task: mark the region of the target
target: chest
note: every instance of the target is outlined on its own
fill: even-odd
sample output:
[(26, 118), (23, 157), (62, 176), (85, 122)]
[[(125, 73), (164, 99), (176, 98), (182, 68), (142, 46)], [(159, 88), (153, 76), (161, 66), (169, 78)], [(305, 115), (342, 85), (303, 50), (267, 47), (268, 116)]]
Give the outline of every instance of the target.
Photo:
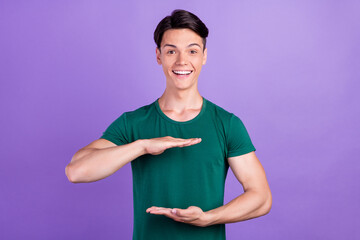
[(181, 148), (175, 148), (166, 150), (161, 156), (145, 156), (148, 158), (152, 158), (152, 164), (164, 168), (164, 159), (166, 159), (166, 164), (168, 168), (182, 167), (186, 169), (196, 166), (202, 169), (213, 169), (226, 167), (227, 162), (225, 158), (227, 149), (225, 132), (221, 124), (217, 124), (211, 120), (207, 121), (199, 121), (188, 124), (173, 124), (166, 121), (159, 119), (153, 121), (144, 121), (141, 125), (131, 130), (132, 140), (133, 141), (140, 139), (147, 139), (159, 137), (170, 136), (177, 138), (199, 138), (203, 139), (200, 143), (195, 145)]
[(179, 112), (163, 110), (163, 113), (169, 118), (175, 121), (183, 122), (188, 121), (195, 118), (199, 113), (200, 113), (201, 109), (189, 109)]

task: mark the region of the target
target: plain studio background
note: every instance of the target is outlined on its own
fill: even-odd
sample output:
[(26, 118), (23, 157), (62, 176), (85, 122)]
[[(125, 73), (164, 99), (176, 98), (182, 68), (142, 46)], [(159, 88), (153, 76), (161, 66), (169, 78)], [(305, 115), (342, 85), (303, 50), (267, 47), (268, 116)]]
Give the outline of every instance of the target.
[[(199, 1), (2, 1), (0, 3), (0, 88), (1, 126), (0, 149), (1, 155), (0, 180), (0, 239), (131, 239), (133, 220), (131, 167), (127, 165), (109, 178), (90, 184), (73, 184), (67, 181), (64, 170), (76, 151), (101, 136), (106, 127), (122, 113), (150, 103), (162, 94), (165, 87), (165, 79), (161, 67), (156, 64), (153, 32), (158, 22), (176, 8), (186, 9), (198, 15), (207, 25), (210, 31), (208, 42), (208, 61), (199, 77), (199, 87), (202, 95), (241, 118), (248, 130), (267, 175), (273, 195), (273, 206), (270, 214), (258, 219), (227, 225), (227, 239), (359, 239), (360, 192), (359, 131), (360, 6), (359, 1)], [(226, 186), (225, 203), (242, 193), (242, 188), (229, 170)]]

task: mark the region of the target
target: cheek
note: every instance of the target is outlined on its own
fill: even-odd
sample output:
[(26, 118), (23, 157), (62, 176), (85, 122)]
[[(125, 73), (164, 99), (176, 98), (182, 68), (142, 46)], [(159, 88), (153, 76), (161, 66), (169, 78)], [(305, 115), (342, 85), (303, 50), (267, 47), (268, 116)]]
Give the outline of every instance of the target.
[(172, 69), (171, 66), (167, 65), (162, 64), (164, 65), (162, 65), (164, 73), (170, 75), (172, 73)]
[(201, 59), (197, 60), (195, 63), (194, 61), (195, 66), (199, 69), (200, 68), (204, 65), (203, 59)]
[(170, 69), (173, 65), (173, 61), (170, 60), (172, 59), (164, 59), (162, 63), (164, 63), (162, 65), (166, 68)]

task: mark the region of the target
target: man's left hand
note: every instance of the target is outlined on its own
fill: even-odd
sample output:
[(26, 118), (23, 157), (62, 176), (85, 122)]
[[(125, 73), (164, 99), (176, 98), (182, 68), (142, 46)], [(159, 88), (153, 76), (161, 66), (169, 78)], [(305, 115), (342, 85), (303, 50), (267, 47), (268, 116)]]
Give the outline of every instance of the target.
[(166, 208), (153, 206), (153, 207), (148, 208), (146, 211), (147, 213), (159, 215), (163, 215), (176, 221), (194, 225), (197, 226), (204, 227), (208, 226), (208, 218), (207, 213), (203, 212), (201, 208), (195, 206), (191, 206), (186, 209), (170, 208)]

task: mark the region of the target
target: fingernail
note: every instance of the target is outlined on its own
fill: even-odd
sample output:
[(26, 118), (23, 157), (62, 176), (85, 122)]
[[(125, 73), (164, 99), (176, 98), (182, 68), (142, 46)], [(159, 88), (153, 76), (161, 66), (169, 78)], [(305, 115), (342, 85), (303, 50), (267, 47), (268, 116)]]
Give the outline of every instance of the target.
[(171, 212), (174, 214), (176, 214), (176, 209), (172, 209)]

